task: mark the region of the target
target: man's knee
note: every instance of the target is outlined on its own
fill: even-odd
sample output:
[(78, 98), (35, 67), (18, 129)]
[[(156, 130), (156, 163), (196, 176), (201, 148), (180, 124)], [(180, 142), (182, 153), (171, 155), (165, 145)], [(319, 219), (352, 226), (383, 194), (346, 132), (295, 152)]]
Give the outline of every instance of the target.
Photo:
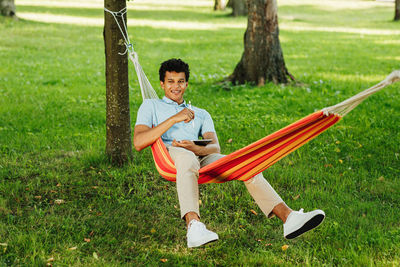
[(200, 166), (198, 158), (193, 152), (183, 148), (172, 148), (174, 152), (170, 151), (171, 156), (175, 163), (177, 170), (181, 169), (185, 171), (185, 170), (189, 170), (198, 171), (200, 168)]
[(249, 179), (243, 182), (247, 185), (254, 183), (256, 183), (261, 180), (264, 180), (264, 178), (262, 174), (263, 173), (260, 173), (256, 175)]

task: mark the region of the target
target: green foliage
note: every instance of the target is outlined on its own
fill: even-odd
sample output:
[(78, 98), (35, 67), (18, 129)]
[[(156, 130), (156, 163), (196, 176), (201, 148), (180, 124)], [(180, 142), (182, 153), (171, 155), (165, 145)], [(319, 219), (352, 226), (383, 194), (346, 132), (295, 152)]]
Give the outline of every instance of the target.
[[(100, 265), (113, 266), (160, 265), (356, 265), (398, 265), (400, 260), (400, 183), (399, 84), (392, 86), (368, 99), (333, 128), (264, 172), (265, 176), (292, 208), (325, 209), (327, 218), (321, 227), (293, 241), (283, 240), (281, 224), (278, 219), (266, 220), (240, 182), (201, 186), (201, 215), (208, 226), (220, 235), (220, 241), (198, 249), (187, 249), (185, 243), (185, 227), (179, 216), (179, 208), (174, 184), (163, 180), (155, 170), (149, 149), (135, 153), (131, 164), (122, 168), (112, 168), (105, 156), (105, 95), (104, 52), (101, 23), (103, 18), (102, 1), (93, 7), (88, 3), (72, 7), (64, 1), (54, 1), (53, 7), (26, 1), (18, 6), (19, 21), (0, 18), (0, 195), (0, 265)], [(129, 3), (129, 20), (141, 26), (130, 25), (129, 31), (145, 71), (160, 94), (157, 72), (160, 62), (171, 57), (180, 57), (190, 63), (192, 74), (187, 97), (195, 105), (207, 109), (213, 116), (223, 152), (228, 153), (279, 129), (317, 109), (337, 103), (378, 82), (399, 65), (398, 47), (400, 43), (398, 24), (391, 22), (393, 8), (390, 4), (364, 1), (345, 1), (340, 8), (331, 1), (299, 1), (286, 0), (279, 3), (280, 37), (288, 69), (303, 85), (230, 86), (219, 82), (232, 72), (243, 51), (242, 41), (247, 19), (229, 17), (228, 12), (212, 12), (212, 1), (189, 1), (174, 5), (167, 2)], [(133, 126), (141, 98), (133, 69), (131, 75), (131, 115)], [(84, 26), (84, 18), (100, 21), (99, 26)], [(64, 22), (65, 16), (79, 17), (78, 24)], [(40, 14), (40, 22), (33, 19), (32, 14)], [(280, 248), (286, 244), (290, 246), (285, 252)]]

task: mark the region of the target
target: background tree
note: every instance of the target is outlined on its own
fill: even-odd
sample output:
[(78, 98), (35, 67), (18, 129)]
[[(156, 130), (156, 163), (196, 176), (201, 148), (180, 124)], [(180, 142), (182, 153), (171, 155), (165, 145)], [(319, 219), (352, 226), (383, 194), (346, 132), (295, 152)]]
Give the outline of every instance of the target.
[(277, 4), (276, 0), (248, 0), (248, 23), (246, 31), (244, 35), (244, 51), (241, 59), (234, 71), (228, 78), (231, 81), (236, 84), (242, 84), (246, 82), (253, 82), (260, 86), (264, 85), (266, 81), (271, 81), (275, 83), (288, 83), (288, 76), (294, 79), (289, 73), (285, 65), (284, 59), (279, 39), (279, 32), (277, 10)]
[(399, 21), (400, 19), (400, 0), (395, 0), (395, 15), (394, 19), (395, 21)]
[[(119, 55), (118, 52), (124, 51), (125, 47), (122, 35), (111, 13), (105, 12), (105, 21), (103, 34), (104, 38), (106, 63), (106, 152), (114, 164), (120, 165), (126, 162), (132, 153), (131, 129), (130, 122), (129, 95), (128, 76), (128, 64), (127, 55)], [(104, 4), (107, 9), (113, 11), (118, 11), (126, 7), (126, 0), (105, 0)], [(124, 18), (127, 21), (125, 13)]]
[(232, 8), (232, 15), (236, 17), (237, 16), (246, 16), (248, 13), (247, 4), (247, 0), (229, 0), (227, 6)]
[(0, 15), (6, 16), (13, 17), (16, 15), (15, 4), (14, 5), (14, 0), (0, 0)]
[(224, 0), (215, 0), (214, 3), (214, 10), (224, 10), (226, 6), (226, 1)]

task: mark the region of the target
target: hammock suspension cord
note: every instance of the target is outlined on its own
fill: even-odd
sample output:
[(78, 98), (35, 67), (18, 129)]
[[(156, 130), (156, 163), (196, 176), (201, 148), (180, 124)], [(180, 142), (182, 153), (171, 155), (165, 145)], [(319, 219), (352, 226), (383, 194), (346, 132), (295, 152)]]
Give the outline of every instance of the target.
[[(141, 90), (142, 98), (145, 99), (158, 99), (157, 94), (151, 85), (140, 64), (138, 55), (135, 51), (133, 45), (130, 41), (129, 34), (128, 35), (127, 25), (124, 16), (127, 12), (127, 8), (126, 7), (117, 12), (110, 11), (106, 8), (103, 9), (112, 15), (119, 28), (124, 39), (124, 43), (126, 47), (125, 53), (119, 53), (119, 55), (123, 55), (127, 54), (131, 61), (133, 62), (138, 79)], [(122, 23), (119, 22), (118, 17), (122, 17), (121, 18)]]

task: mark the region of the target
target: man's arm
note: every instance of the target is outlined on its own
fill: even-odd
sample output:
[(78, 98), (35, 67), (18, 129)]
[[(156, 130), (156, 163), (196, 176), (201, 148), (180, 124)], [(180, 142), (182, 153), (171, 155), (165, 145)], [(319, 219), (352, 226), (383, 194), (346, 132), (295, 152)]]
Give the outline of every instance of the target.
[(203, 138), (206, 139), (212, 139), (212, 142), (205, 146), (201, 146), (195, 145), (193, 141), (185, 140), (179, 142), (175, 140), (173, 140), (172, 144), (173, 146), (182, 147), (191, 151), (197, 155), (198, 156), (205, 156), (214, 153), (220, 153), (220, 148), (217, 136), (215, 132), (207, 132), (203, 134)]
[(136, 125), (134, 129), (134, 146), (137, 151), (139, 151), (152, 144), (166, 132), (170, 128), (175, 124), (183, 121), (187, 123), (194, 119), (194, 112), (186, 108), (181, 111), (173, 116), (172, 116), (157, 126), (152, 128), (151, 128), (146, 125)]

